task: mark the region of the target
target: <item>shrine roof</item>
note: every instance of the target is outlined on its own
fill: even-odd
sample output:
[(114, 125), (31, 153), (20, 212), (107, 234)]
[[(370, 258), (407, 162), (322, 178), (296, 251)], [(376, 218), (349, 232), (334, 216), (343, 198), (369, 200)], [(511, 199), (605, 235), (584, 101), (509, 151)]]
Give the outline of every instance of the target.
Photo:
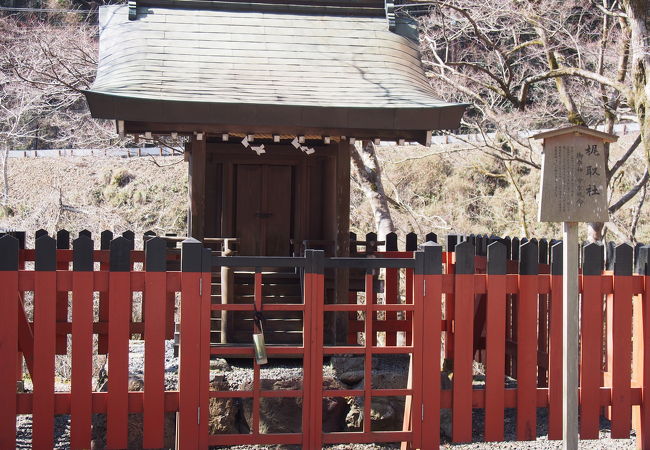
[[(185, 0), (155, 0), (157, 7), (140, 0), (135, 8), (124, 5), (102, 7), (100, 14), (100, 54), (96, 80), (86, 95), (93, 117), (137, 122), (203, 124), (256, 128), (371, 129), (381, 138), (380, 131), (425, 131), (457, 128), (466, 105), (446, 102), (437, 98), (422, 68), (417, 42), (389, 29), (385, 13), (378, 13), (379, 2), (374, 0), (293, 2), (266, 0), (259, 3)], [(353, 4), (358, 14), (341, 14)], [(200, 3), (210, 4), (202, 9), (197, 9)]]

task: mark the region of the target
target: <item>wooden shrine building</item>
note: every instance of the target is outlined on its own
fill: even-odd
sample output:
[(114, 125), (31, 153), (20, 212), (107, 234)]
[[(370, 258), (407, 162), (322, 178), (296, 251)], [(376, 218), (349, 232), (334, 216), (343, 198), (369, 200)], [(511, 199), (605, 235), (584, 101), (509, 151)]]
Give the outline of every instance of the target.
[[(457, 129), (466, 105), (446, 103), (435, 98), (420, 62), (415, 21), (394, 13), (394, 5), (375, 0), (131, 0), (128, 5), (102, 6), (100, 14), (100, 56), (96, 80), (86, 95), (93, 117), (116, 120), (118, 133), (146, 136), (169, 135), (189, 136), (190, 213), (188, 233), (195, 238), (237, 237), (239, 254), (255, 256), (286, 256), (301, 252), (305, 245), (325, 249), (330, 256), (342, 256), (349, 252), (350, 150), (355, 141), (374, 140), (428, 142), (433, 130)], [(344, 284), (337, 286), (338, 297), (346, 296)]]

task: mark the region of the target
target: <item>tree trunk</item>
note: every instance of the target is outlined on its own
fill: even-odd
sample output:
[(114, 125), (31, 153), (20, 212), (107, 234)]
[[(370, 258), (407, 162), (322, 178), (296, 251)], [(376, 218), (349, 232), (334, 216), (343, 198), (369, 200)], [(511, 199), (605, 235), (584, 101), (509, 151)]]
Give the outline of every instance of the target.
[(605, 222), (594, 222), (592, 223), (588, 223), (588, 242), (602, 242), (604, 238), (604, 228)]
[(8, 170), (8, 166), (9, 146), (7, 145), (3, 152), (2, 158), (3, 176), (3, 183), (2, 206), (6, 206), (8, 202), (9, 190)]
[(371, 205), (378, 237), (382, 241), (388, 233), (395, 231), (386, 196), (381, 177), (381, 169), (376, 154), (374, 145), (372, 141), (364, 141), (361, 147), (356, 146), (352, 146), (351, 156), (363, 190)]
[(632, 60), (631, 69), (632, 93), (629, 102), (633, 107), (638, 117), (641, 137), (647, 160), (650, 162), (650, 111), (647, 110), (650, 106), (650, 53), (646, 42), (649, 37), (646, 22), (646, 9), (648, 8), (646, 0), (624, 0), (622, 3), (627, 16), (627, 21), (630, 31), (630, 49)]

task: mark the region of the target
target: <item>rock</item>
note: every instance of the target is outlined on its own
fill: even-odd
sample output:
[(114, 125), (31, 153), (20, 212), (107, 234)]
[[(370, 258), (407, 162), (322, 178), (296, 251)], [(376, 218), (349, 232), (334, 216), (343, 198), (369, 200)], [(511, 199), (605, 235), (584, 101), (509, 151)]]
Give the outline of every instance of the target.
[(226, 360), (221, 358), (216, 358), (218, 359), (211, 359), (210, 362), (210, 371), (224, 372), (228, 372), (232, 371), (232, 369)]
[[(260, 398), (260, 433), (296, 433), (302, 431), (302, 398), (284, 397), (286, 398)], [(340, 431), (344, 429), (344, 420), (347, 409), (346, 400), (340, 397), (324, 397), (323, 402), (323, 432)], [(288, 379), (281, 380), (261, 379), (260, 383), (263, 390), (302, 390), (302, 377), (295, 376)], [(244, 417), (248, 426), (252, 426), (252, 399), (247, 398), (242, 400)], [(342, 385), (332, 377), (324, 377), (323, 382), (324, 389), (343, 389)], [(242, 384), (241, 390), (252, 390), (252, 382)]]
[[(128, 448), (138, 450), (143, 448), (142, 437), (143, 439), (143, 414), (140, 413), (128, 414)], [(91, 449), (96, 450), (103, 450), (106, 446), (106, 414), (94, 414), (92, 421), (92, 436)], [(165, 418), (164, 443), (166, 448), (174, 448), (175, 444), (175, 438), (176, 418), (174, 413), (166, 413)], [(129, 378), (128, 391), (142, 391), (144, 387), (144, 380), (139, 376), (132, 376)], [(108, 380), (99, 389), (100, 392), (108, 392)]]
[[(228, 434), (239, 433), (239, 428), (237, 424), (237, 417), (240, 410), (240, 400), (229, 398), (211, 398), (209, 402), (209, 430), (210, 434)], [(229, 391), (229, 385), (223, 376), (216, 376), (212, 381), (210, 385), (210, 389), (216, 391)]]
[(335, 356), (331, 357), (330, 362), (338, 378), (340, 378), (341, 374), (349, 372), (356, 372), (361, 371), (363, 374), (364, 366), (364, 356), (359, 356), (344, 355), (340, 356)]
[[(403, 421), (405, 401), (405, 397), (373, 397), (371, 403), (371, 410), (370, 414), (372, 431), (398, 431), (403, 429)], [(363, 411), (363, 397), (355, 397), (350, 400), (350, 409), (346, 417), (346, 421), (347, 431), (361, 431), (363, 427), (364, 416)]]
[[(440, 426), (441, 434), (449, 439), (453, 438), (452, 437), (452, 409), (441, 409), (440, 414)], [(452, 380), (451, 379), (452, 373), (448, 371), (443, 370), (441, 373), (441, 390), (451, 390), (453, 386)]]
[(350, 385), (354, 385), (358, 383), (363, 380), (364, 374), (364, 370), (351, 370), (353, 371), (344, 372), (338, 376), (339, 380), (345, 383)]
[[(371, 427), (373, 431), (389, 431), (402, 430), (405, 404), (405, 397), (372, 397), (370, 416), (372, 423)], [(403, 389), (407, 387), (408, 375), (406, 371), (402, 372), (383, 370), (372, 370), (373, 389)], [(346, 417), (346, 423), (347, 431), (362, 431), (364, 418), (363, 407), (363, 397), (353, 397), (348, 400), (350, 409)], [(451, 409), (442, 409), (441, 414), (441, 434), (451, 439)], [(441, 372), (441, 389), (451, 389), (452, 385), (449, 372)], [(352, 388), (355, 389), (363, 389), (365, 383), (362, 381)]]
[[(370, 416), (372, 423), (372, 431), (391, 431), (402, 430), (405, 402), (405, 397), (372, 397)], [(373, 370), (371, 371), (372, 377), (372, 385), (373, 389), (406, 389), (408, 380), (408, 371), (404, 370)], [(349, 403), (350, 409), (346, 417), (346, 424), (348, 431), (358, 431), (362, 430), (364, 417), (363, 408), (363, 397), (355, 397), (349, 399)], [(364, 389), (365, 381), (363, 379), (352, 389)], [(377, 366), (382, 367), (379, 363)]]
[[(371, 374), (372, 376), (372, 389), (406, 389), (408, 381), (408, 371), (402, 371), (372, 370)], [(353, 389), (363, 389), (365, 385), (365, 381), (362, 376), (360, 380), (355, 386), (354, 384)]]

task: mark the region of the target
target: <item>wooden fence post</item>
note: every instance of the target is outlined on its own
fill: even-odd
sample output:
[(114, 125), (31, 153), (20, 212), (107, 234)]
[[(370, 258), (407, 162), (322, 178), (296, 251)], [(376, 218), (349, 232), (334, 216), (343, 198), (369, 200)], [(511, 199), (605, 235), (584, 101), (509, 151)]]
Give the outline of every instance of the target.
[[(454, 310), (455, 294), (445, 294), (445, 310), (444, 315), (447, 327), (444, 336), (444, 355), (445, 361), (452, 361), (454, 352), (454, 333), (452, 329), (452, 319), (454, 316)], [(459, 242), (457, 235), (447, 235), (446, 240), (446, 251), (445, 268), (447, 274), (454, 274), (455, 268), (455, 255), (456, 247)]]
[[(56, 313), (57, 323), (68, 323), (68, 292), (57, 292), (57, 302)], [(68, 231), (64, 229), (58, 231), (56, 235), (57, 247), (58, 250), (70, 250), (70, 236)], [(64, 332), (60, 334), (57, 334), (56, 353), (58, 355), (67, 355), (67, 333)], [(65, 261), (57, 261), (57, 270), (69, 270), (69, 263)]]
[[(384, 298), (386, 304), (395, 304), (399, 303), (399, 269), (392, 269), (386, 268), (384, 271), (384, 279), (385, 283), (384, 290)], [(386, 242), (385, 249), (387, 252), (398, 251), (398, 247), (397, 234), (393, 232), (386, 234), (385, 240)], [(397, 331), (385, 331), (385, 346), (393, 346), (397, 345)], [(385, 321), (397, 321), (397, 311), (385, 311)]]
[[(109, 321), (109, 292), (99, 292), (99, 309), (98, 314), (99, 322), (108, 325)], [(110, 244), (113, 239), (113, 232), (106, 230), (100, 233), (100, 250), (107, 251), (110, 249)], [(108, 333), (98, 333), (98, 354), (108, 354)], [(103, 260), (100, 264), (100, 271), (108, 271), (110, 268), (110, 262), (107, 260)]]
[(208, 449), (208, 438), (210, 373), (211, 337), (211, 314), (212, 292), (212, 252), (210, 248), (202, 248), (202, 258), (200, 290), (201, 300), (200, 309), (200, 357), (198, 377), (199, 388), (199, 449)]
[(453, 389), (452, 433), (453, 443), (472, 441), (472, 394), (473, 372), (473, 320), (475, 299), (474, 282), (474, 246), (471, 241), (467, 240), (455, 246), (456, 255), (454, 301), (454, 345), (453, 362), (454, 366)]
[(53, 448), (54, 411), (54, 394), (55, 382), (54, 378), (55, 360), (56, 326), (56, 240), (44, 234), (35, 241), (35, 272), (33, 325), (34, 331), (34, 363), (33, 386), (33, 411), (32, 444), (34, 448)]
[(86, 236), (80, 236), (73, 243), (72, 305), (72, 363), (70, 445), (72, 449), (82, 449), (89, 448), (91, 441), (92, 395), (93, 320), (93, 292), (94, 288), (93, 265), (93, 241)]
[(203, 248), (200, 242), (192, 237), (182, 242), (181, 259), (181, 290), (180, 323), (179, 411), (177, 425), (177, 448), (181, 450), (194, 449), (199, 447), (200, 394), (199, 377), (201, 366), (201, 305)]
[[(302, 448), (322, 449), (322, 408), (323, 352), (324, 338), (323, 334), (324, 322), (324, 252), (320, 250), (308, 250), (305, 254), (307, 261), (305, 272), (305, 311), (308, 310), (307, 303), (311, 312), (311, 325), (310, 342), (304, 342), (306, 352), (305, 357), (310, 363), (309, 377), (306, 381), (311, 389), (304, 393), (310, 406), (310, 414), (308, 437), (310, 444)], [(369, 344), (366, 337), (366, 346)]]
[(145, 241), (145, 286), (143, 295), (146, 299), (145, 306), (146, 310), (145, 333), (145, 381), (144, 404), (143, 433), (143, 448), (162, 448), (164, 444), (164, 396), (165, 386), (164, 382), (165, 366), (165, 327), (167, 268), (166, 263), (166, 243), (164, 239), (155, 237)]
[(537, 337), (538, 277), (538, 249), (536, 241), (529, 241), (520, 247), (519, 283), (519, 293), (517, 301), (517, 314), (515, 318), (517, 325), (517, 440), (534, 440), (536, 436), (536, 410), (537, 366)]
[(111, 242), (110, 247), (109, 299), (108, 344), (108, 371), (107, 428), (107, 445), (111, 448), (123, 448), (128, 447), (128, 409), (129, 347), (132, 297), (131, 286), (130, 242), (125, 237), (118, 237)]
[(548, 436), (550, 440), (557, 440), (562, 438), (562, 407), (563, 389), (562, 382), (563, 334), (562, 335), (563, 301), (562, 279), (563, 275), (563, 242), (555, 242), (551, 247), (550, 302), (549, 323), (550, 321), (549, 338), (549, 390), (548, 399), (549, 403), (548, 414)]
[(413, 232), (408, 232), (410, 233), (406, 234), (405, 241), (405, 250), (408, 251), (416, 251), (417, 249), (417, 236), (418, 235)]
[[(548, 310), (549, 298), (547, 294), (539, 294), (538, 319), (538, 383), (538, 387), (548, 387), (548, 334)], [(548, 274), (548, 244), (546, 239), (540, 239), (538, 243), (538, 259), (540, 267), (539, 273)]]
[(611, 430), (612, 438), (628, 438), (631, 425), (631, 344), (633, 283), (632, 274), (632, 247), (627, 244), (622, 244), (616, 247), (614, 262), (614, 293), (608, 296), (608, 360), (612, 382)]
[(581, 364), (580, 377), (580, 439), (598, 439), (600, 422), (600, 400), (599, 393), (601, 381), (602, 359), (602, 324), (603, 298), (601, 277), (603, 269), (604, 247), (594, 242), (583, 247), (582, 270), (581, 334), (581, 345), (580, 360)]
[(18, 270), (19, 248), (18, 241), (14, 236), (5, 235), (0, 238), (0, 286), (0, 317), (2, 317), (2, 325), (0, 329), (0, 361), (5, 361), (5, 370), (0, 370), (0, 427), (0, 448), (12, 449), (16, 447), (16, 410), (17, 404), (15, 370), (6, 370), (6, 363), (16, 361), (18, 350)]
[[(420, 444), (420, 448), (438, 448), (440, 444), (440, 405), (441, 393), (440, 374), (441, 348), (439, 344), (441, 340), (442, 299), (442, 246), (431, 240), (422, 245), (424, 259), (421, 270), (421, 274), (423, 278), (422, 289), (422, 309), (416, 310), (422, 318), (420, 323), (421, 329), (421, 340), (414, 340), (414, 345), (420, 347), (421, 357), (421, 374), (413, 379), (413, 389), (421, 389), (422, 415), (422, 423), (420, 429), (421, 438), (419, 440), (414, 439), (414, 448), (416, 443)], [(412, 408), (412, 424), (417, 420), (417, 408)]]
[(650, 448), (650, 246), (642, 246), (639, 250), (636, 267), (636, 273), (643, 277), (643, 290), (641, 296), (641, 311), (636, 312), (641, 315), (641, 332), (637, 339), (641, 340), (640, 349), (638, 356), (640, 358), (639, 371), (639, 379), (642, 391), (642, 402), (636, 416), (635, 424), (637, 448), (642, 449)]
[(131, 248), (130, 249), (130, 250), (134, 250), (135, 246), (135, 234), (132, 230), (127, 230), (122, 233), (123, 237), (127, 239), (130, 243)]
[(507, 270), (506, 249), (505, 245), (497, 241), (490, 244), (487, 250), (487, 301), (486, 324), (487, 331), (486, 336), (486, 378), (484, 435), (486, 441), (502, 441), (504, 434), (504, 397), (505, 393), (504, 384), (505, 352), (506, 284), (506, 276)]

